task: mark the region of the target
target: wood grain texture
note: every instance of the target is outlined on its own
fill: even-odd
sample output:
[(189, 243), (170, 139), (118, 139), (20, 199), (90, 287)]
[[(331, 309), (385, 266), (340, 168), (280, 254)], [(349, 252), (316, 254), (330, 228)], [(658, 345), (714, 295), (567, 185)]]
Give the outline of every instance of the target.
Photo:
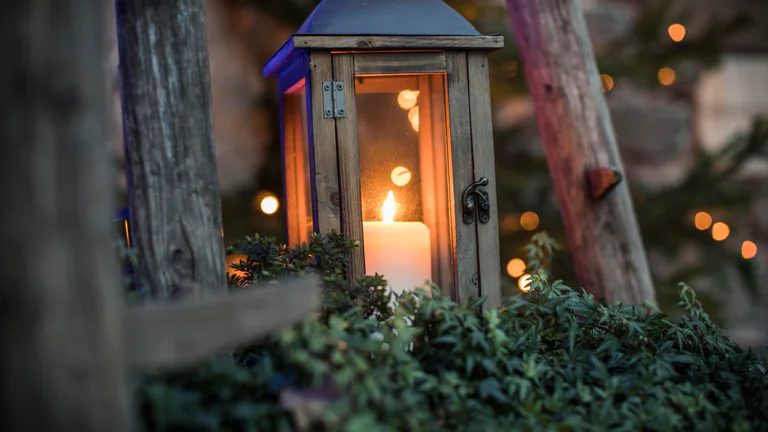
[(403, 52), (386, 52), (382, 53), (359, 53), (354, 55), (355, 74), (374, 74), (435, 73), (446, 72), (445, 57), (445, 53), (441, 52), (407, 53)]
[(0, 216), (0, 431), (79, 431), (83, 432), (126, 431), (130, 428), (121, 336), (121, 300), (112, 218), (116, 183), (106, 143), (107, 99), (102, 44), (103, 2), (96, 0), (6, 0), (0, 15), (0, 33), (5, 41), (3, 66), (0, 70), (0, 113), (2, 145), (0, 149), (0, 198), (4, 206)]
[(579, 2), (575, 0), (507, 0), (509, 14), (514, 26), (517, 43), (525, 69), (526, 77), (534, 103), (544, 147), (580, 283), (588, 291), (607, 300), (638, 304), (646, 301), (655, 302), (655, 294), (641, 237), (626, 182), (620, 183), (612, 193), (598, 201), (591, 200), (584, 172), (592, 166), (612, 166), (623, 170), (608, 109), (601, 91), (599, 75)]
[(309, 103), (312, 108), (310, 131), (310, 144), (311, 170), (314, 176), (312, 183), (313, 191), (313, 218), (316, 231), (322, 233), (328, 233), (332, 230), (341, 231), (340, 198), (338, 164), (336, 142), (336, 129), (334, 119), (325, 119), (323, 113), (323, 106), (322, 83), (328, 81), (333, 81), (333, 72), (331, 56), (328, 52), (311, 52), (310, 57), (310, 82)]
[(475, 225), (463, 223), (462, 195), (465, 188), (475, 181), (474, 176), (468, 87), (467, 54), (462, 51), (451, 51), (446, 53), (447, 71), (448, 104), (450, 123), (452, 179), (453, 212), (452, 230), (454, 234), (456, 257), (456, 270), (455, 285), (457, 292), (451, 294), (454, 299), (464, 301), (480, 297), (479, 274), (477, 255), (477, 235)]
[(488, 195), (491, 207), (490, 212), (490, 220), (486, 223), (475, 222), (478, 242), (478, 260), (480, 279), (480, 294), (486, 297), (485, 308), (493, 308), (501, 306), (502, 299), (499, 237), (498, 204), (496, 193), (495, 158), (494, 152), (488, 59), (487, 53), (482, 51), (472, 51), (467, 54), (468, 64), (468, 75), (473, 159), (475, 180), (484, 177), (489, 178), (489, 184), (484, 188)]
[(481, 49), (485, 50), (500, 49), (504, 47), (504, 40), (502, 36), (492, 35), (470, 36), (334, 36), (301, 35), (296, 35), (292, 37), (294, 49), (343, 49), (364, 50), (417, 49), (444, 49), (448, 50), (465, 49)]
[(203, 0), (116, 0), (123, 120), (131, 217), (132, 239), (140, 251), (139, 277), (149, 284), (156, 299), (202, 290), (216, 292), (226, 288), (221, 207), (215, 158), (204, 6)]
[[(356, 60), (354, 54), (332, 54), (334, 82), (342, 82), (345, 88), (344, 95), (347, 116), (335, 119), (341, 199), (341, 214), (342, 230), (349, 238), (360, 242), (361, 247), (351, 251), (348, 272), (348, 279), (351, 283), (365, 275), (363, 232), (362, 205), (360, 175), (360, 165), (358, 153), (358, 133), (356, 112), (355, 79)], [(333, 122), (333, 118), (325, 121)]]
[(198, 301), (192, 300), (176, 303), (143, 306), (129, 311), (125, 316), (126, 342), (129, 356), (127, 362), (130, 367), (146, 370), (158, 368), (179, 367), (206, 359), (213, 353), (252, 341), (269, 333), (300, 321), (319, 308), (321, 303), (321, 289), (319, 276), (308, 276), (284, 280), (276, 284), (267, 284), (232, 294), (227, 294)]

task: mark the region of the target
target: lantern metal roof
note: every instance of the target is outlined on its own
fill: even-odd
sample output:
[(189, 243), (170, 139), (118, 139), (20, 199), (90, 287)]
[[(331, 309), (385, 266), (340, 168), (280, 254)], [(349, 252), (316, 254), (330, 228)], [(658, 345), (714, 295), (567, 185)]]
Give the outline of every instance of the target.
[(308, 17), (296, 34), (303, 35), (385, 35), (389, 36), (404, 35), (439, 36), (476, 36), (481, 34), (465, 18), (441, 0), (323, 0)]

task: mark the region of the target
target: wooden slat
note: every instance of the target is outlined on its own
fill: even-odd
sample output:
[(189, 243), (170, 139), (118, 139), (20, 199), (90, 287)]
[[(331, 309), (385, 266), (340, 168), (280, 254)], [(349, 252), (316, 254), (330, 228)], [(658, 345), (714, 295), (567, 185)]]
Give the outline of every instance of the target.
[(476, 226), (478, 243), (478, 260), (480, 279), (480, 293), (487, 298), (484, 307), (489, 308), (501, 306), (501, 282), (500, 253), (498, 231), (498, 204), (496, 194), (496, 184), (490, 91), (488, 62), (487, 53), (479, 51), (468, 52), (468, 73), (472, 145), (475, 179), (485, 177), (489, 179), (489, 184), (485, 189), (489, 196), (491, 206), (490, 213), (490, 220), (486, 223), (475, 222)]
[(1, 100), (0, 155), (0, 238), (0, 431), (35, 431), (122, 432), (131, 430), (130, 407), (123, 356), (120, 314), (122, 299), (112, 220), (115, 202), (115, 173), (106, 144), (106, 126), (109, 122), (104, 66), (105, 58), (101, 37), (104, 20), (103, 0), (42, 0), (33, 2), (4, 2), (0, 22), (6, 43), (3, 54), (6, 61), (0, 73)]
[(285, 204), (286, 212), (286, 222), (288, 234), (288, 245), (292, 246), (299, 243), (300, 236), (299, 231), (300, 227), (299, 218), (299, 204), (297, 194), (299, 170), (303, 168), (298, 165), (298, 152), (296, 147), (297, 133), (296, 125), (298, 121), (296, 114), (296, 100), (290, 95), (283, 94), (280, 98), (280, 107), (282, 143), (282, 151), (284, 171)]
[(393, 74), (434, 73), (445, 72), (445, 52), (439, 52), (411, 53), (402, 52), (384, 52), (380, 53), (363, 53), (355, 54), (354, 65), (356, 74)]
[(347, 113), (346, 117), (336, 119), (336, 131), (341, 197), (342, 202), (341, 211), (342, 231), (351, 239), (360, 241), (361, 247), (351, 252), (349, 267), (348, 279), (351, 283), (365, 274), (363, 251), (363, 235), (360, 175), (360, 166), (358, 152), (358, 136), (356, 112), (355, 81), (354, 80), (356, 63), (354, 54), (332, 55), (334, 81), (341, 82), (345, 85), (345, 103)]
[(189, 300), (177, 303), (155, 304), (129, 310), (125, 313), (124, 324), (128, 361), (129, 367), (146, 369), (172, 367), (177, 367), (202, 360), (224, 349), (243, 344), (301, 320), (319, 308), (321, 296), (320, 280), (316, 275), (282, 281), (273, 285), (258, 286), (236, 293), (198, 300)]
[(328, 233), (332, 230), (341, 231), (339, 180), (336, 141), (336, 131), (335, 122), (331, 119), (325, 119), (323, 113), (323, 105), (322, 84), (326, 81), (333, 81), (333, 74), (331, 56), (328, 52), (312, 52), (310, 56), (310, 84), (311, 90), (308, 94), (312, 111), (310, 130), (311, 134), (310, 149), (311, 169), (314, 173), (313, 188), (313, 194), (316, 198), (313, 202), (313, 217), (316, 230), (322, 233)]
[(349, 49), (358, 50), (411, 49), (422, 49), (426, 50), (433, 49), (483, 49), (488, 50), (504, 48), (504, 37), (496, 35), (466, 36), (328, 36), (306, 35), (294, 35), (293, 40), (293, 47), (299, 49)]
[(433, 132), (433, 115), (432, 111), (430, 77), (425, 75), (419, 77), (418, 89), (420, 93), (418, 102), (419, 116), (419, 137), (420, 177), (422, 197), (423, 219), (430, 231), (430, 238), (432, 253), (432, 269), (433, 281), (442, 287), (444, 283), (439, 280), (440, 256), (440, 233), (438, 229), (438, 219), (440, 210), (437, 205), (437, 182), (445, 182), (445, 178), (436, 178), (435, 143)]
[(475, 226), (471, 224), (464, 224), (462, 216), (462, 195), (465, 188), (475, 181), (473, 167), (469, 110), (467, 59), (466, 52), (455, 51), (446, 53), (448, 74), (447, 73), (448, 103), (450, 120), (451, 152), (451, 165), (453, 169), (453, 180), (448, 183), (453, 185), (453, 208), (454, 214), (453, 223), (456, 257), (456, 275), (455, 280), (458, 291), (453, 297), (463, 301), (473, 298), (479, 297), (479, 279), (477, 257), (477, 239)]

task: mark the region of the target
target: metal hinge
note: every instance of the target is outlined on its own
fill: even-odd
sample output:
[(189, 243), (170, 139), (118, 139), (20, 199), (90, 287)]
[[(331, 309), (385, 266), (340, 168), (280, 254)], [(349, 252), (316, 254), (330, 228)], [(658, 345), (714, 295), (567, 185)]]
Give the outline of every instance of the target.
[(327, 81), (323, 83), (323, 109), (325, 118), (342, 118), (346, 117), (344, 86), (344, 82), (335, 82)]

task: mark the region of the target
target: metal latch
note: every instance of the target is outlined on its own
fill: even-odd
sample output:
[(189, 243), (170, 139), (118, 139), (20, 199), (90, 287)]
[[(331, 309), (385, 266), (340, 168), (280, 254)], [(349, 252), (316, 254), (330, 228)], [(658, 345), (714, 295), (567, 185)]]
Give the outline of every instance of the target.
[(490, 199), (488, 193), (480, 188), (489, 185), (489, 180), (484, 176), (477, 181), (473, 183), (465, 189), (462, 196), (463, 210), (463, 220), (465, 224), (470, 224), (474, 221), (476, 212), (480, 222), (484, 224), (490, 222)]
[(323, 83), (323, 104), (324, 118), (346, 118), (344, 86), (344, 82), (335, 82), (327, 81)]

